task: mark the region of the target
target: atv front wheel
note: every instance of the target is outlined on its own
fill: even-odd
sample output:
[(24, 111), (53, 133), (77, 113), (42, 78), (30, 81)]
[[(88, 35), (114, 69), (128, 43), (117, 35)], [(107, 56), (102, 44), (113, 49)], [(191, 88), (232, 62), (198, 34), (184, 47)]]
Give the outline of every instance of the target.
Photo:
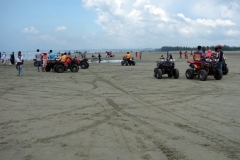
[(201, 81), (205, 81), (207, 78), (207, 74), (206, 70), (203, 70), (203, 69), (199, 71), (199, 75), (198, 76)]
[(179, 77), (179, 70), (175, 68), (173, 72), (174, 79), (178, 79)]
[(157, 69), (156, 73), (156, 77), (157, 79), (161, 79), (162, 77), (162, 70), (161, 69)]
[(135, 61), (134, 62), (133, 60), (132, 65), (135, 66)]
[(122, 60), (121, 63), (122, 67), (124, 64), (124, 62)]
[(155, 72), (157, 72), (157, 68), (154, 68), (154, 77), (156, 78), (157, 77), (157, 73)]

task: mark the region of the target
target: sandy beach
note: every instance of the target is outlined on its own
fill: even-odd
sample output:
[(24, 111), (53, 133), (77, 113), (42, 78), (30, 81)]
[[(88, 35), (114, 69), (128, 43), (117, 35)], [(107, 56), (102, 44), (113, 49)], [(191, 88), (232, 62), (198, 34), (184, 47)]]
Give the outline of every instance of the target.
[[(165, 74), (161, 80), (153, 78), (153, 72), (157, 61), (163, 53), (144, 52), (142, 60), (136, 59), (136, 66), (122, 66), (118, 63), (91, 63), (89, 69), (80, 69), (76, 74), (69, 71), (63, 73), (47, 72), (37, 72), (37, 68), (33, 66), (33, 61), (26, 61), (23, 66), (24, 72), (22, 77), (18, 77), (16, 68), (12, 66), (0, 66), (0, 160), (29, 160), (33, 159), (42, 160), (118, 160), (172, 160), (176, 159), (197, 160), (217, 160), (240, 159), (240, 84), (240, 52), (225, 52), (229, 69), (229, 73), (219, 81), (210, 76), (204, 81), (186, 79), (185, 72), (188, 67), (185, 59), (179, 59), (178, 51), (172, 55), (176, 60), (176, 66), (180, 73), (179, 79), (168, 78)], [(126, 53), (115, 53), (115, 59), (120, 59)]]

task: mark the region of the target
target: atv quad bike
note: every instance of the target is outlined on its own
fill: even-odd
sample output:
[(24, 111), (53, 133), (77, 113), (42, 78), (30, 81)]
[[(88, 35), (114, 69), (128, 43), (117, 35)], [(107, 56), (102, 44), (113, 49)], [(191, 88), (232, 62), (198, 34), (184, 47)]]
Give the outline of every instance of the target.
[(122, 62), (121, 60), (121, 65), (124, 66), (124, 65), (127, 66), (129, 65), (132, 66), (130, 65), (135, 66), (136, 64), (136, 62), (135, 62), (133, 57), (129, 59), (126, 59), (124, 56)]
[(199, 60), (195, 60), (187, 61), (187, 63), (190, 63), (189, 67), (191, 68), (187, 69), (185, 74), (187, 79), (193, 79), (194, 77), (198, 77), (199, 80), (204, 81), (206, 80), (208, 76), (215, 76), (213, 77), (217, 80), (221, 80), (222, 78), (222, 72), (218, 67), (217, 62), (218, 64), (218, 60), (213, 57), (212, 57), (205, 59), (205, 62), (203, 62)]
[(81, 69), (85, 69), (89, 68), (89, 66), (88, 59), (87, 58), (80, 60), (76, 59), (76, 60), (78, 64), (81, 68)]
[(175, 59), (171, 59), (167, 58), (166, 60), (163, 56), (160, 58), (161, 60), (156, 62), (157, 64), (155, 69), (154, 70), (154, 77), (158, 79), (161, 79), (162, 77), (162, 75), (167, 74), (169, 78), (175, 77), (174, 78), (174, 79), (178, 79), (179, 77), (179, 71), (176, 67), (175, 69)]
[(48, 72), (52, 69), (54, 69), (55, 72), (61, 73), (68, 70), (69, 69), (73, 72), (78, 72), (79, 68), (79, 66), (76, 60), (74, 59), (70, 59), (68, 58), (64, 63), (60, 61), (54, 60), (48, 60), (47, 65), (45, 69), (46, 72)]

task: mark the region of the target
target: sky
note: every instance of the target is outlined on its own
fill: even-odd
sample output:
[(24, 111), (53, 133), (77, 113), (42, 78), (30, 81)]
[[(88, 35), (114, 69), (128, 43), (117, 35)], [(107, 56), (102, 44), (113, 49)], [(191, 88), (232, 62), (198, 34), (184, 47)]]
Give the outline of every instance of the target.
[(205, 46), (210, 45), (225, 44), (231, 46), (240, 46), (240, 0), (163, 0), (68, 0), (43, 0), (39, 1), (31, 0), (0, 0), (0, 18), (1, 22), (0, 29), (0, 52), (6, 51), (35, 51), (36, 49), (49, 50), (67, 50), (106, 49), (123, 49), (134, 48), (138, 49), (151, 48), (160, 48), (163, 46), (182, 46), (195, 47), (199, 45)]

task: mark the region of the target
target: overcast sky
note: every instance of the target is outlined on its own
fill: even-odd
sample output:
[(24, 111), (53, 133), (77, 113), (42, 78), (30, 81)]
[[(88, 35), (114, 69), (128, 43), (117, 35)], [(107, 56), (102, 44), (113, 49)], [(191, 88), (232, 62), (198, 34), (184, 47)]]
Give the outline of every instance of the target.
[(92, 49), (101, 49), (106, 48), (110, 49), (119, 48), (123, 49), (130, 48), (159, 48), (163, 46), (188, 46), (193, 47), (199, 45), (209, 45), (226, 44), (232, 46), (240, 46), (240, 0), (138, 0), (72, 0), (68, 1), (64, 0), (0, 0), (0, 18), (1, 22), (0, 31), (0, 52), (17, 50), (28, 51), (35, 51), (37, 48), (45, 50), (53, 49), (54, 50), (62, 50), (69, 49), (73, 50)]

